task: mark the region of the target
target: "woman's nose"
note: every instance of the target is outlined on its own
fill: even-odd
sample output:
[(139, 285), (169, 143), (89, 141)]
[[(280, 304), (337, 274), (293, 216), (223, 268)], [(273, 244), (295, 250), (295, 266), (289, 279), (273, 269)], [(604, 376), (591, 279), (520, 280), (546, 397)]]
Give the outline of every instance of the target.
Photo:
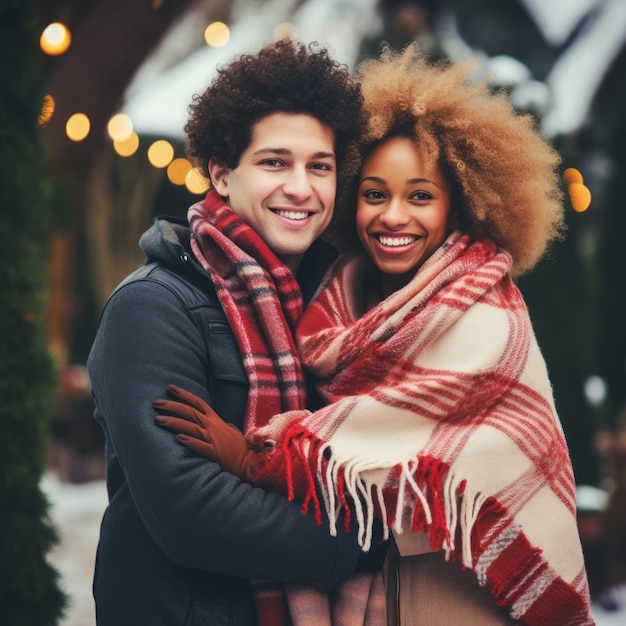
[(393, 228), (404, 225), (408, 223), (409, 217), (404, 204), (399, 201), (393, 200), (387, 204), (384, 211), (380, 214), (379, 218), (382, 223)]

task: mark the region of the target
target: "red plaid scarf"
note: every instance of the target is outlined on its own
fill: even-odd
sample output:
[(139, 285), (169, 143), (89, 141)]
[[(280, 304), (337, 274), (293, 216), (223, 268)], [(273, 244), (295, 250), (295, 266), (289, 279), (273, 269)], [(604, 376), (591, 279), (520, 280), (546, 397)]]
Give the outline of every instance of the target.
[[(365, 313), (362, 299), (371, 289), (371, 267), (361, 258), (339, 261), (328, 284), (306, 311), (296, 333), (303, 363), (322, 379), (320, 388), (329, 404), (314, 414), (276, 418), (253, 436), (279, 439), (278, 451), (288, 468), (305, 466), (309, 483), (316, 476), (329, 515), (336, 525), (337, 512), (349, 499), (354, 500), (363, 546), (369, 546), (373, 516), (381, 511), (385, 524), (396, 532), (427, 532), (433, 550), (445, 550), (448, 559), (459, 560), (475, 572), (481, 585), (488, 584), (499, 605), (507, 606), (512, 617), (525, 625), (593, 625), (589, 612), (589, 593), (575, 517), (575, 486), (568, 452), (553, 401), (550, 383), (521, 294), (508, 275), (511, 259), (488, 242), (475, 243), (455, 232), (404, 287)], [(315, 488), (307, 496), (317, 504)]]
[(244, 431), (266, 424), (273, 414), (305, 407), (305, 389), (302, 369), (293, 338), (293, 333), (303, 310), (301, 290), (293, 274), (270, 250), (260, 236), (226, 205), (217, 192), (211, 190), (204, 200), (190, 207), (188, 217), (192, 232), (191, 245), (195, 256), (211, 277), (221, 304), (235, 336), (250, 385)]
[[(194, 254), (202, 266), (211, 276), (216, 292), (236, 339), (249, 383), (249, 389), (244, 432), (263, 425), (276, 413), (303, 408), (305, 404), (305, 389), (302, 369), (293, 338), (293, 332), (302, 312), (303, 305), (300, 288), (291, 271), (275, 256), (256, 232), (248, 226), (224, 202), (217, 192), (211, 190), (203, 201), (190, 207), (188, 217), (192, 232), (191, 245)], [(251, 583), (254, 591), (260, 626), (278, 626), (289, 623), (282, 585), (265, 581), (256, 580)]]

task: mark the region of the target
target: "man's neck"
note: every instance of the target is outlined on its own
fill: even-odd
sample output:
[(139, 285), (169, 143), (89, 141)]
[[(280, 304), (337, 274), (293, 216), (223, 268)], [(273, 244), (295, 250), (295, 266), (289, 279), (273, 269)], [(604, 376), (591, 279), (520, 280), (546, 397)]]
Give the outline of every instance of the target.
[(280, 260), (289, 268), (294, 275), (295, 275), (299, 267), (301, 262), (304, 255), (277, 255)]

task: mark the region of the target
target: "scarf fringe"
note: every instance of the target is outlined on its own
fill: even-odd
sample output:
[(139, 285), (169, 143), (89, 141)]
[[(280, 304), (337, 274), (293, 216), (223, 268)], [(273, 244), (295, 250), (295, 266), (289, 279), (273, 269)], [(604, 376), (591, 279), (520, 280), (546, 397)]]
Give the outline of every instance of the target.
[[(460, 558), (464, 566), (473, 569), (475, 565), (472, 550), (472, 536), (474, 528), (487, 499), (468, 490), (466, 481), (457, 478), (449, 465), (431, 456), (421, 456), (411, 461), (386, 468), (375, 462), (353, 462), (337, 459), (333, 454), (331, 444), (322, 441), (300, 424), (295, 424), (286, 430), (279, 445), (284, 447), (286, 481), (289, 499), (294, 499), (293, 470), (297, 460), (308, 459), (303, 468), (306, 473), (307, 491), (302, 504), (302, 512), (307, 514), (312, 506), (317, 523), (322, 524), (322, 505), (328, 517), (331, 535), (337, 536), (339, 522), (343, 514), (343, 530), (348, 531), (354, 514), (358, 528), (359, 544), (365, 552), (371, 548), (374, 519), (379, 516), (383, 524), (383, 540), (388, 539), (390, 530), (400, 533), (407, 532), (426, 532), (433, 551), (444, 550), (447, 560)], [(368, 477), (368, 472), (383, 469), (389, 472), (386, 482)], [(395, 506), (389, 506), (390, 501), (395, 501)]]

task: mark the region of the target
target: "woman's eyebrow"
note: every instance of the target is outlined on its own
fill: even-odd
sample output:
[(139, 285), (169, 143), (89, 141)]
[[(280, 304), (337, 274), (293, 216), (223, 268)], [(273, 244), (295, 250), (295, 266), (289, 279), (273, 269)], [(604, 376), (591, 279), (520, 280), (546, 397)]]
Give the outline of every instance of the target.
[[(409, 180), (405, 182), (410, 184), (427, 183), (431, 184), (438, 187), (437, 183), (429, 179), (425, 178), (414, 178)], [(360, 182), (371, 181), (376, 182), (380, 184), (386, 184), (385, 179), (379, 177), (373, 176), (363, 177)]]

